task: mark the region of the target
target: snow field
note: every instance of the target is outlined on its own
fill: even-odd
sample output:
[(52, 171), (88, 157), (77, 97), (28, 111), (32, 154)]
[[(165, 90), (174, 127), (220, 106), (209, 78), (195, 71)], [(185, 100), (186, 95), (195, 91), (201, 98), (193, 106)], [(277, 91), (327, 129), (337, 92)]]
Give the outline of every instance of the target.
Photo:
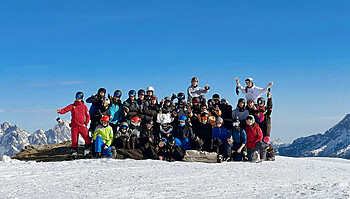
[(350, 160), (331, 158), (294, 158), (277, 156), (276, 162), (251, 163), (245, 162), (225, 162), (220, 164), (212, 163), (180, 162), (170, 162), (150, 160), (124, 160), (98, 159), (43, 163), (29, 162), (23, 162), (16, 160), (12, 160), (4, 156), (0, 166), (1, 179), (0, 184), (0, 192), (1, 198), (350, 198)]

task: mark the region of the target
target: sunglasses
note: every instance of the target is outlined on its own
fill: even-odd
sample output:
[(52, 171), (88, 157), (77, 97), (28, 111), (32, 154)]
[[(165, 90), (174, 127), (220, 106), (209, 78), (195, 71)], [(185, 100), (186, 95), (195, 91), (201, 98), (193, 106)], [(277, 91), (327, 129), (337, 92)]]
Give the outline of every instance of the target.
[(206, 107), (202, 107), (201, 109), (208, 109)]

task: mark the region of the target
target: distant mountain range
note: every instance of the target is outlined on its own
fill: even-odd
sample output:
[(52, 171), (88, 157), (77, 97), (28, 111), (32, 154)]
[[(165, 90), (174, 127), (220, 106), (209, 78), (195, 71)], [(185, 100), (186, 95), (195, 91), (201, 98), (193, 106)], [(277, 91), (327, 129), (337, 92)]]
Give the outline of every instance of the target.
[(36, 131), (32, 134), (20, 128), (16, 125), (12, 125), (8, 122), (4, 122), (4, 123), (0, 125), (0, 158), (4, 155), (13, 156), (20, 152), (24, 146), (29, 145), (47, 145), (56, 144), (60, 143), (64, 141), (71, 140), (71, 133), (68, 120), (64, 120), (63, 125), (56, 124), (53, 128), (46, 131), (40, 130)]
[(350, 114), (348, 114), (337, 124), (323, 134), (317, 134), (306, 137), (299, 138), (294, 140), (292, 144), (285, 146), (281, 146), (277, 147), (280, 156), (301, 157), (338, 157), (343, 158), (350, 159)]

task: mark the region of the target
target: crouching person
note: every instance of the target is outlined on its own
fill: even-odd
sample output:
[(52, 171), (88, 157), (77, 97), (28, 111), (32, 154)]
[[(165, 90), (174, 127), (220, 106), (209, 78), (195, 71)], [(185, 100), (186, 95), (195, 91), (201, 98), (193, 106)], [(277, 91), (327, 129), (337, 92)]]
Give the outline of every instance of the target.
[(263, 141), (262, 143), (263, 134), (262, 136), (262, 131), (259, 126), (255, 121), (254, 116), (250, 115), (246, 117), (246, 128), (245, 128), (247, 136), (247, 144), (246, 142), (248, 161), (250, 161), (257, 162), (261, 160), (262, 161), (266, 160), (266, 146)]
[(247, 140), (247, 138), (246, 133), (244, 129), (240, 128), (240, 121), (237, 119), (236, 118), (233, 122), (233, 128), (230, 130), (228, 135), (225, 153), (225, 157), (228, 158), (228, 161), (243, 161), (243, 148), (245, 147)]
[(223, 125), (224, 120), (220, 117), (219, 116), (216, 120), (216, 128), (215, 126), (212, 130), (211, 149), (218, 154), (222, 155), (226, 158), (224, 151), (225, 147), (227, 141), (228, 131)]
[(96, 157), (99, 158), (103, 156), (108, 158), (112, 158), (111, 157), (115, 159), (116, 154), (116, 150), (115, 147), (110, 147), (113, 141), (113, 131), (111, 126), (109, 126), (109, 117), (104, 115), (101, 119), (101, 123), (98, 127), (97, 125), (95, 132), (93, 136), (93, 141), (94, 139)]
[(273, 149), (273, 147), (270, 142), (270, 138), (269, 136), (265, 136), (263, 140), (264, 140), (264, 142), (266, 145), (266, 160), (269, 161), (274, 161), (275, 159), (275, 153)]
[(112, 146), (113, 146), (117, 149), (130, 149), (129, 140), (130, 142), (130, 136), (129, 127), (127, 122), (122, 122), (118, 131), (116, 132), (114, 132), (114, 136)]
[(169, 137), (168, 140), (164, 138), (159, 142), (159, 148), (158, 150), (159, 160), (164, 160), (172, 162), (175, 161), (180, 161), (183, 159), (184, 155), (183, 151), (180, 146), (177, 146), (176, 143), (175, 139), (173, 137)]
[(195, 136), (192, 129), (187, 122), (186, 123), (187, 117), (185, 116), (180, 116), (179, 119), (179, 125), (176, 130), (174, 134), (176, 142), (177, 145), (181, 147), (183, 151), (190, 150), (192, 147), (192, 141), (196, 147), (198, 145), (200, 144), (196, 144), (201, 140), (199, 138)]
[(78, 156), (78, 150), (77, 152), (78, 144), (78, 138), (79, 134), (82, 136), (85, 141), (85, 145), (84, 156), (90, 156), (91, 141), (88, 135), (88, 131), (87, 126), (89, 122), (90, 118), (90, 114), (89, 114), (87, 106), (84, 104), (83, 99), (84, 96), (82, 92), (77, 92), (75, 98), (76, 96), (76, 98), (75, 102), (62, 109), (57, 108), (57, 113), (62, 114), (64, 114), (68, 112), (71, 112), (72, 117), (70, 125), (71, 129), (71, 135), (72, 143), (71, 147), (72, 159), (76, 159)]

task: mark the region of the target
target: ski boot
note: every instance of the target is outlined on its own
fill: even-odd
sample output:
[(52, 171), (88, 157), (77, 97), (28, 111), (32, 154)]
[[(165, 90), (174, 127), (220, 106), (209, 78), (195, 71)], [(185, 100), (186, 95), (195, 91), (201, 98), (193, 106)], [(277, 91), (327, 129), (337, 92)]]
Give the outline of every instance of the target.
[(91, 152), (90, 148), (91, 150), (91, 144), (87, 144), (89, 145), (85, 145), (84, 154), (84, 158), (90, 159), (91, 157), (92, 159)]
[(218, 163), (222, 163), (223, 161), (223, 156), (221, 155), (217, 155), (217, 161)]
[(111, 158), (114, 159), (116, 159), (117, 153), (116, 154), (116, 149), (113, 145), (111, 148), (112, 155)]
[(73, 160), (78, 159), (78, 153), (77, 148), (72, 148), (71, 151), (71, 159)]
[(260, 157), (258, 151), (255, 151), (252, 155), (252, 162), (258, 163), (260, 161)]

